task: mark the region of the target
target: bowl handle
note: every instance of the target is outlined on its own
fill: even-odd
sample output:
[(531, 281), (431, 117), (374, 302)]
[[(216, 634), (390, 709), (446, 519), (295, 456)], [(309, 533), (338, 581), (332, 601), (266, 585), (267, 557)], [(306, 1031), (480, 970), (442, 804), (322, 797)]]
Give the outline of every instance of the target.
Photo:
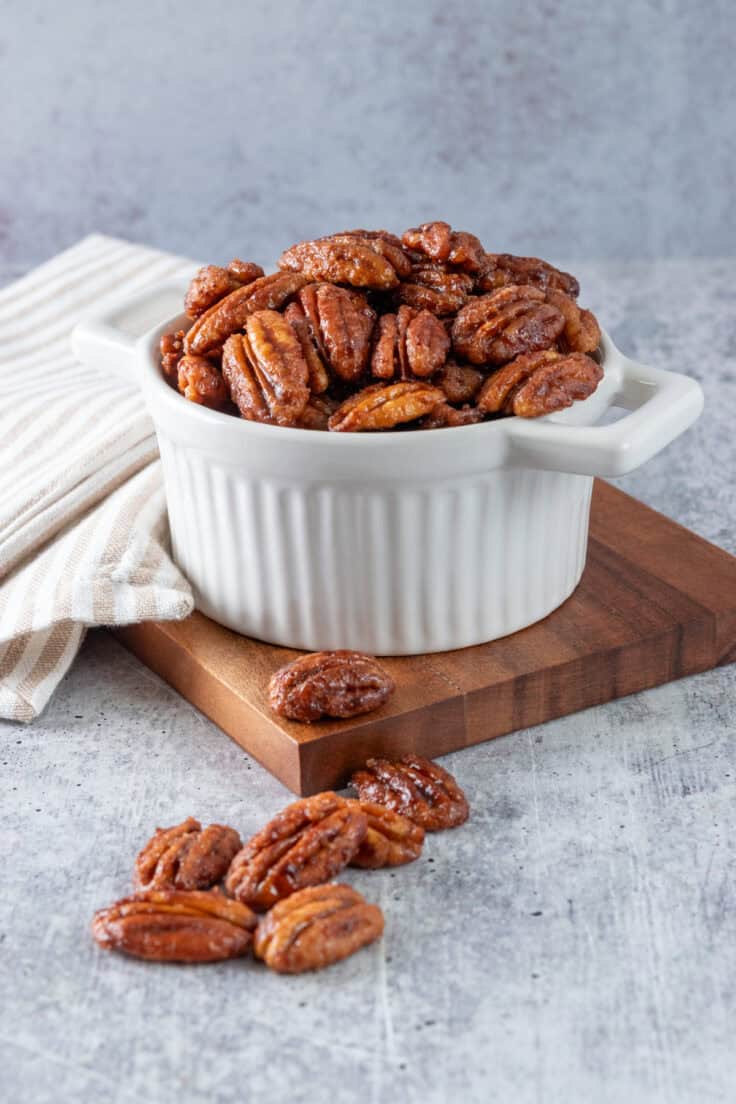
[(704, 397), (699, 383), (688, 376), (646, 366), (620, 356), (620, 376), (618, 385), (611, 398), (611, 404), (627, 408), (630, 412), (615, 422), (598, 426), (570, 426), (553, 420), (555, 415), (538, 419), (513, 418), (508, 420), (509, 461), (516, 466), (598, 476), (617, 476), (630, 472), (663, 449), (695, 421), (703, 409)]
[(157, 283), (131, 297), (85, 315), (75, 326), (71, 335), (72, 348), (76, 358), (85, 365), (116, 374), (130, 384), (138, 384), (135, 350), (139, 339), (166, 319), (181, 314), (183, 297), (188, 281), (182, 277)]

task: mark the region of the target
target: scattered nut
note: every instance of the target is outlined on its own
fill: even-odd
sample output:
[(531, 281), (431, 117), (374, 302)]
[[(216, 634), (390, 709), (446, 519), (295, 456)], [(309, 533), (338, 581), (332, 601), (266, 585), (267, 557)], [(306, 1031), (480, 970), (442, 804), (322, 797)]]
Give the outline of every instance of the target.
[(347, 865), (356, 853), (367, 832), (367, 818), (359, 807), (330, 791), (292, 803), (247, 842), (233, 859), (225, 883), (227, 892), (243, 903), (259, 911), (266, 910), (278, 901), (304, 887), (328, 881)]
[(301, 890), (276, 905), (259, 923), (254, 942), (254, 954), (277, 972), (293, 974), (321, 968), (346, 958), (381, 936), (384, 928), (383, 914), (378, 906), (369, 903), (351, 886), (330, 884)]
[(198, 820), (190, 817), (173, 828), (158, 829), (137, 856), (135, 864), (135, 887), (142, 890), (155, 889), (202, 890), (212, 887), (224, 877), (234, 856), (242, 847), (240, 836), (234, 829), (214, 823), (203, 829)]
[(381, 666), (371, 657), (355, 651), (339, 650), (303, 655), (275, 672), (270, 679), (268, 690), (269, 704), (275, 712), (292, 720), (308, 723), (316, 721), (323, 717), (346, 718), (373, 711), (385, 703), (394, 690), (393, 680)]
[(383, 805), (363, 800), (356, 802), (367, 818), (368, 826), (367, 833), (358, 850), (350, 862), (351, 866), (373, 869), (389, 866), (403, 865), (416, 859), (421, 852), (425, 834), (424, 829), (417, 823)]
[(408, 754), (395, 761), (378, 758), (368, 760), (365, 767), (351, 775), (350, 784), (358, 793), (361, 802), (370, 802), (384, 806), (407, 817), (428, 831), (455, 827), (465, 822), (469, 813), (467, 799), (451, 774), (435, 763), (414, 754)]
[(121, 900), (95, 914), (92, 925), (93, 936), (101, 947), (118, 951), (147, 960), (187, 963), (215, 962), (248, 954), (257, 920), (250, 908), (215, 891), (148, 890), (142, 893)]

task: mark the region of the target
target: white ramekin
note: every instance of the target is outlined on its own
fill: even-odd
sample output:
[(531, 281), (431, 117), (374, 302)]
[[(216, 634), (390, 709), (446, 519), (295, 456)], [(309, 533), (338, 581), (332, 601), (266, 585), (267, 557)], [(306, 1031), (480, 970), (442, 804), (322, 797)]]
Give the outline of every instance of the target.
[[(157, 433), (164, 470), (174, 557), (194, 588), (197, 608), (218, 622), (247, 635), (299, 649), (351, 648), (381, 655), (415, 654), (460, 648), (508, 635), (548, 615), (574, 591), (585, 565), (592, 476), (623, 475), (662, 449), (696, 419), (704, 404), (699, 384), (685, 376), (642, 366), (622, 356), (605, 333), (602, 342), (604, 378), (594, 396), (561, 413), (532, 421), (514, 418), (454, 429), (372, 434), (334, 434), (261, 425), (214, 412), (184, 400), (163, 381), (158, 365), (158, 342), (162, 333), (189, 325), (180, 310), (185, 284), (169, 282), (78, 324), (72, 340), (79, 359), (130, 375), (137, 371)], [(595, 425), (614, 404), (630, 411), (616, 422)]]

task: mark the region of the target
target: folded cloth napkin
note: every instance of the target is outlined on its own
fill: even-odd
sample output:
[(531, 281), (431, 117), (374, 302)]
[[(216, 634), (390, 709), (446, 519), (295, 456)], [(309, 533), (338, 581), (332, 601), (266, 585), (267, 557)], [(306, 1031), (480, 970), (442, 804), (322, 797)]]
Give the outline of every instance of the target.
[(74, 361), (69, 333), (82, 314), (164, 278), (193, 271), (190, 261), (116, 239), (92, 235), (0, 292), (0, 717), (30, 722), (42, 710), (74, 658), (88, 626), (183, 618), (194, 608), (190, 586), (171, 560), (161, 468), (153, 427), (136, 384), (107, 373), (104, 363), (87, 368)]

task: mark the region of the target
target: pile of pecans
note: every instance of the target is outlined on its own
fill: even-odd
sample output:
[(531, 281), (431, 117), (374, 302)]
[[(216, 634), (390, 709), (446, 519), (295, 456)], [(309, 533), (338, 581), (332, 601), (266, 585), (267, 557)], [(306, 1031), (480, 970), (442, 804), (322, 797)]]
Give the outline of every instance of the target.
[(166, 379), (190, 401), (253, 421), (283, 426), (340, 432), (463, 426), (506, 415), (531, 418), (563, 409), (593, 393), (603, 375), (597, 356), (601, 334), (594, 315), (576, 304), (579, 286), (575, 278), (536, 258), (487, 253), (478, 238), (438, 220), (406, 231), (400, 239), (387, 231), (353, 230), (294, 245), (281, 255), (278, 271), (267, 276), (259, 265), (234, 259), (226, 268), (207, 265), (194, 276), (184, 302), (192, 326), (161, 338), (161, 366)]
[(193, 817), (172, 828), (158, 829), (136, 858), (134, 894), (96, 912), (91, 929), (98, 945), (147, 960), (186, 963), (214, 962), (252, 954), (280, 973), (297, 973), (320, 968), (347, 957), (380, 936), (385, 925), (382, 911), (350, 886), (330, 881), (347, 865), (367, 869), (401, 865), (416, 859), (422, 851), (425, 832), (458, 826), (468, 818), (468, 803), (453, 777), (436, 764), (412, 754), (395, 761), (372, 759), (350, 779), (358, 798), (348, 800), (331, 791), (291, 803), (244, 845), (235, 829), (215, 824), (204, 827)]

